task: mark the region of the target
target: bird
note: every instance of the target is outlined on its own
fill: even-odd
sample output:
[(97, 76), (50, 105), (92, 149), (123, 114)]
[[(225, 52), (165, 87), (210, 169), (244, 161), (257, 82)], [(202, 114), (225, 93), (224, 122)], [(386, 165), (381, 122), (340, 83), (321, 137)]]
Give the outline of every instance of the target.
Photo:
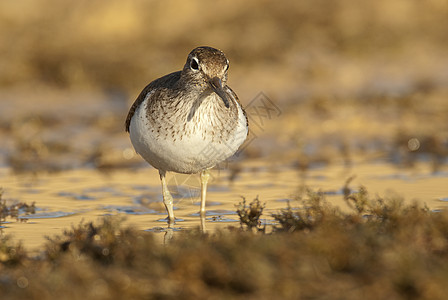
[(168, 189), (166, 179), (166, 172), (172, 172), (186, 174), (193, 174), (200, 173), (201, 193), (200, 216), (205, 217), (207, 185), (210, 175), (209, 170), (221, 162), (234, 155), (247, 138), (249, 127), (247, 115), (236, 94), (227, 84), (229, 61), (221, 50), (207, 46), (202, 46), (194, 49), (188, 54), (186, 62), (182, 70), (171, 73), (157, 79), (148, 84), (141, 92), (129, 110), (125, 123), (125, 129), (129, 134), (131, 142), (136, 152), (151, 165), (159, 171), (162, 188), (163, 201), (168, 215), (167, 220), (169, 224), (174, 224), (173, 199)]

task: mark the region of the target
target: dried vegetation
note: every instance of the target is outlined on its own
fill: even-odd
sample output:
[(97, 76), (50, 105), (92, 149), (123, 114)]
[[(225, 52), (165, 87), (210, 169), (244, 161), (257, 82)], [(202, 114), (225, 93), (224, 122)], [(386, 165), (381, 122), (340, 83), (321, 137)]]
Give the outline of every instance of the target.
[(448, 214), (444, 212), (433, 212), (417, 204), (405, 205), (401, 199), (373, 197), (361, 186), (358, 191), (346, 190), (345, 198), (352, 209), (344, 212), (328, 203), (321, 192), (309, 191), (300, 199), (303, 205), (287, 208), (274, 215), (278, 223), (273, 232), (267, 233), (254, 221), (261, 216), (262, 206), (257, 198), (247, 206), (243, 201), (239, 206), (242, 228), (231, 228), (207, 235), (197, 230), (180, 231), (165, 245), (158, 244), (152, 234), (121, 226), (118, 218), (104, 218), (96, 224), (82, 223), (56, 237), (49, 238), (45, 250), (37, 257), (29, 257), (20, 244), (15, 244), (7, 237), (3, 237), (0, 244), (1, 294), (3, 299), (56, 299), (60, 294), (70, 299), (121, 299), (125, 298), (142, 299), (154, 298), (161, 299), (271, 299), (280, 297), (284, 299), (310, 298), (321, 299), (442, 299), (448, 291)]

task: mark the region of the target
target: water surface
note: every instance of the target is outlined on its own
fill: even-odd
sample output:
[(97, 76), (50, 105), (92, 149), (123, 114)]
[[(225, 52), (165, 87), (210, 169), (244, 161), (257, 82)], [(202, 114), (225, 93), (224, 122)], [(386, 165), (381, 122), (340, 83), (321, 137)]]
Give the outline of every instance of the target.
[[(3, 188), (3, 199), (9, 204), (16, 202), (35, 203), (37, 213), (28, 215), (21, 211), (18, 221), (10, 218), (3, 225), (3, 234), (11, 234), (14, 239), (22, 241), (27, 249), (39, 251), (45, 241), (45, 236), (53, 236), (81, 222), (95, 221), (104, 216), (111, 215), (121, 215), (126, 217), (125, 224), (134, 226), (140, 229), (154, 232), (162, 239), (167, 226), (165, 221), (166, 213), (162, 201), (158, 171), (149, 167), (135, 170), (118, 170), (106, 174), (92, 169), (80, 169), (55, 173), (43, 173), (36, 175), (14, 175), (9, 168), (0, 169), (0, 181)], [(299, 204), (296, 199), (305, 186), (314, 190), (324, 191), (329, 202), (342, 208), (347, 209), (342, 197), (342, 189), (347, 179), (356, 176), (349, 186), (356, 190), (360, 184), (364, 185), (372, 195), (391, 196), (398, 195), (408, 201), (418, 201), (427, 205), (430, 209), (437, 210), (447, 207), (448, 189), (448, 169), (433, 173), (430, 166), (422, 162), (411, 169), (400, 169), (386, 163), (358, 163), (349, 168), (343, 165), (331, 165), (318, 168), (313, 168), (303, 172), (290, 165), (279, 165), (267, 167), (264, 160), (248, 160), (242, 164), (241, 170), (232, 182), (229, 181), (229, 170), (214, 170), (212, 174), (208, 192), (207, 213), (205, 219), (205, 231), (211, 231), (229, 226), (239, 226), (239, 221), (235, 206), (245, 197), (248, 203), (258, 196), (262, 203), (266, 204), (262, 222), (271, 226), (276, 223), (270, 215), (286, 207), (288, 200), (292, 206)], [(175, 231), (201, 226), (198, 213), (200, 200), (199, 193), (199, 175), (182, 175), (173, 173), (167, 178), (174, 198), (175, 213), (177, 220), (174, 226)]]

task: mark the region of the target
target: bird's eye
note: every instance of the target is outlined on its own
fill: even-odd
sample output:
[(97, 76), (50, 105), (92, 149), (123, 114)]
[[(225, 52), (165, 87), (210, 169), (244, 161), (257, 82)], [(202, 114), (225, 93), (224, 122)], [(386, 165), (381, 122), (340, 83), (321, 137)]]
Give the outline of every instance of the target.
[(190, 64), (190, 68), (193, 70), (199, 70), (199, 64), (197, 58), (193, 57), (191, 60)]

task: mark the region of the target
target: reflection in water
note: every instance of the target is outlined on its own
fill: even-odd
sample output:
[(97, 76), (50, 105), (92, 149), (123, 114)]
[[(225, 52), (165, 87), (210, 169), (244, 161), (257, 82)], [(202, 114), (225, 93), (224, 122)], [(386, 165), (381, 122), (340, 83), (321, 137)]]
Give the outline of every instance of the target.
[[(22, 175), (10, 175), (8, 169), (0, 169), (0, 179), (4, 191), (3, 198), (8, 203), (19, 202), (36, 203), (36, 213), (31, 215), (19, 214), (19, 220), (33, 219), (33, 222), (18, 222), (14, 219), (7, 219), (8, 223), (2, 223), (4, 233), (13, 235), (15, 239), (22, 240), (26, 248), (37, 249), (45, 242), (44, 236), (58, 235), (65, 229), (82, 221), (95, 221), (105, 215), (123, 214), (127, 216), (125, 224), (156, 233), (161, 242), (170, 240), (176, 232), (189, 228), (198, 228), (204, 232), (210, 232), (239, 221), (235, 206), (242, 200), (242, 196), (249, 200), (258, 196), (261, 202), (267, 204), (261, 219), (263, 225), (270, 226), (275, 224), (271, 214), (287, 206), (288, 201), (293, 208), (299, 203), (295, 200), (305, 185), (314, 190), (321, 190), (330, 202), (343, 208), (345, 204), (342, 198), (342, 188), (349, 177), (356, 175), (350, 186), (353, 190), (362, 184), (373, 194), (386, 195), (393, 191), (409, 201), (417, 199), (426, 203), (430, 209), (437, 210), (447, 206), (448, 192), (446, 185), (448, 172), (431, 173), (431, 166), (422, 164), (408, 170), (398, 169), (383, 163), (354, 165), (349, 169), (341, 165), (333, 165), (323, 168), (310, 169), (304, 173), (293, 167), (278, 167), (273, 170), (261, 166), (264, 162), (250, 161), (244, 163), (241, 171), (230, 186), (228, 178), (230, 172), (221, 170), (215, 174), (210, 185), (206, 216), (200, 217), (198, 204), (200, 196), (190, 197), (187, 190), (198, 188), (193, 185), (176, 187), (180, 192), (174, 202), (177, 218), (175, 224), (167, 224), (159, 184), (159, 177), (157, 171), (151, 168), (140, 169), (136, 171), (117, 171), (106, 175), (93, 170), (80, 170), (68, 171), (55, 174), (41, 174), (36, 177), (29, 177)], [(174, 182), (173, 178), (168, 178), (169, 182)]]

